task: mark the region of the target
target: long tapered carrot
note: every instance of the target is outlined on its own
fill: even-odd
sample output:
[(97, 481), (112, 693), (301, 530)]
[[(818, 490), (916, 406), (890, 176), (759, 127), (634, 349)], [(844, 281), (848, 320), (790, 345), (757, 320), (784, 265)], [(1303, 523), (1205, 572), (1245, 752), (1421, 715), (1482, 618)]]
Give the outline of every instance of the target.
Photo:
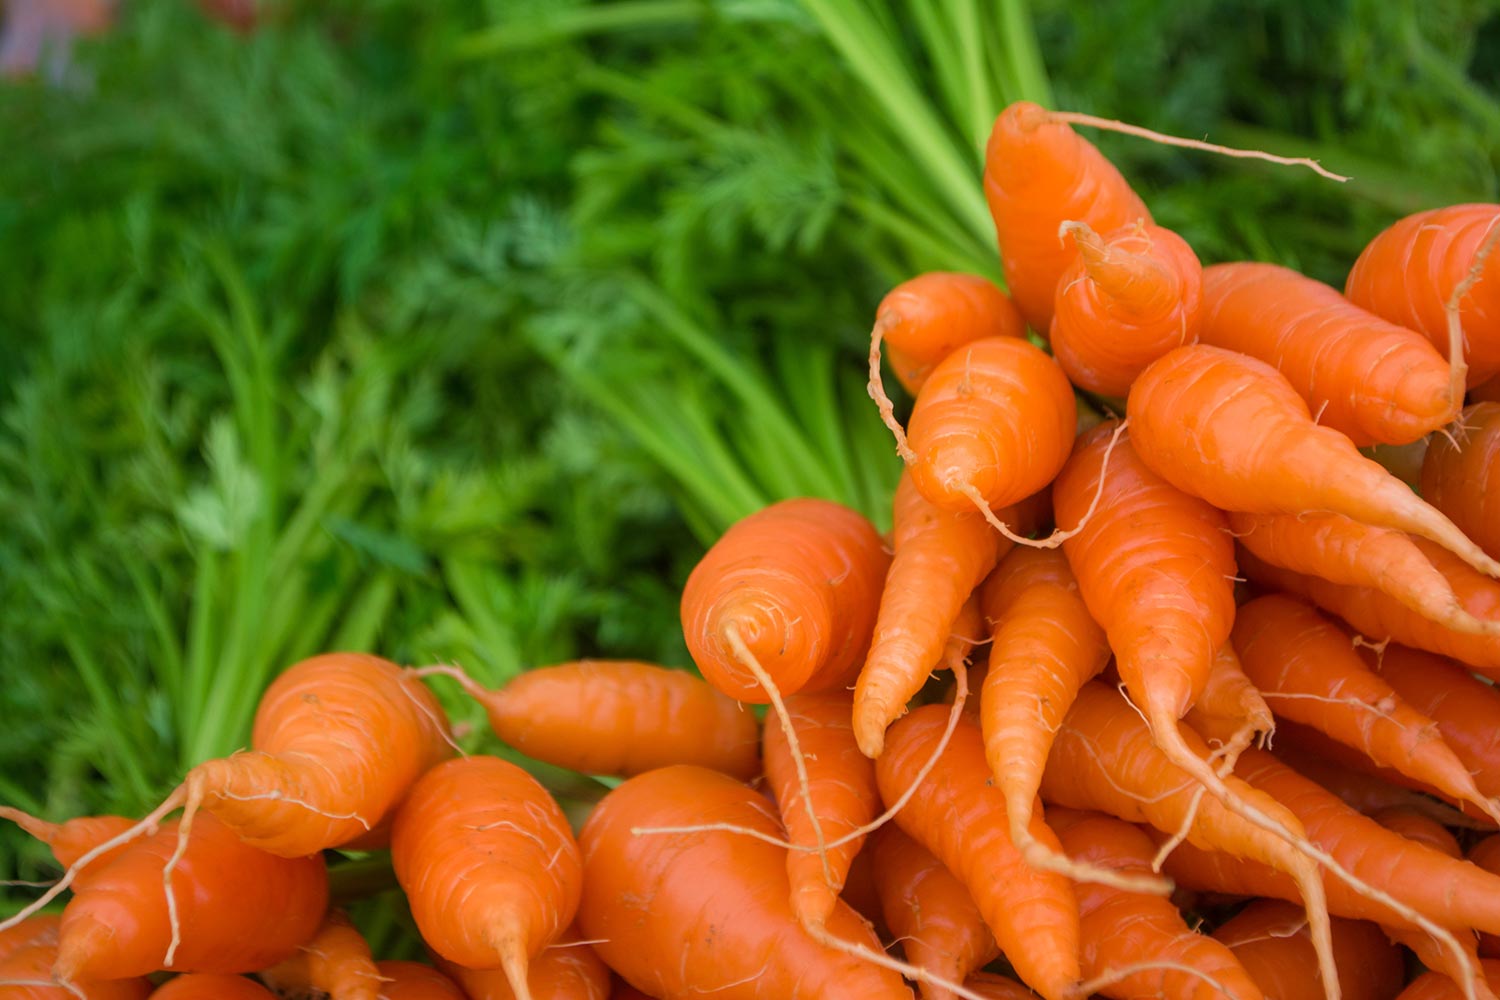
[[(1267, 996), (1279, 1000), (1317, 1000), (1323, 993), (1315, 952), (1307, 932), (1306, 916), (1297, 906), (1280, 900), (1253, 900), (1212, 932), (1213, 938), (1227, 945)], [(1402, 953), (1372, 923), (1335, 917), (1331, 922), (1340, 985), (1345, 1000), (1390, 1000), (1399, 990), (1404, 973)]]
[(1101, 235), (1082, 222), (1064, 222), (1062, 230), (1078, 246), (1078, 255), (1059, 279), (1050, 338), (1055, 355), (1074, 386), (1109, 397), (1124, 397), (1138, 372), (1162, 354), (1197, 339), (1201, 301), (1201, 264), (1189, 245), (1173, 231), (1141, 221)]
[(1307, 406), (1283, 375), (1262, 361), (1201, 343), (1176, 349), (1154, 362), (1136, 379), (1127, 402), (1132, 442), (1143, 463), (1179, 488), (1224, 509), (1256, 513), (1295, 513), (1305, 510), (1335, 511), (1366, 523), (1389, 527), (1427, 538), (1452, 551), (1479, 571), (1500, 576), (1500, 567), (1441, 513), (1425, 503), (1380, 465), (1360, 455), (1345, 435), (1315, 423)]
[(935, 506), (919, 493), (908, 470), (897, 483), (893, 507), (893, 559), (884, 584), (870, 649), (855, 685), (853, 728), (862, 751), (872, 758), (881, 755), (886, 727), (901, 714), (938, 662), (960, 608), (1013, 543), (992, 530), (976, 510), (951, 511)]
[(1233, 632), (1233, 641), (1245, 671), (1278, 715), (1300, 722), (1363, 752), (1376, 762), (1473, 804), (1500, 821), (1500, 804), (1483, 794), (1458, 756), (1443, 740), (1435, 722), (1410, 705), (1359, 657), (1349, 633), (1308, 605), (1285, 595), (1269, 595), (1240, 606)]
[(1421, 472), (1421, 488), (1424, 498), (1453, 521), (1490, 555), (1500, 558), (1500, 402), (1481, 402), (1465, 408), (1450, 433), (1435, 436), (1425, 455)]
[[(1070, 996), (1080, 980), (1077, 904), (1073, 889), (1063, 875), (1030, 867), (1009, 838), (1004, 796), (993, 784), (978, 726), (961, 719), (934, 772), (918, 786), (915, 773), (930, 757), (949, 720), (944, 706), (931, 705), (915, 710), (893, 725), (887, 736), (887, 750), (875, 763), (882, 797), (889, 802), (916, 786), (916, 793), (895, 818), (900, 829), (936, 856), (964, 883), (1019, 977), (1048, 1000)], [(1061, 853), (1061, 848), (1036, 808), (1030, 834), (1053, 853)]]
[(1005, 292), (988, 280), (975, 275), (951, 272), (927, 272), (897, 285), (883, 297), (877, 309), (871, 351), (879, 352), (882, 339), (890, 365), (900, 384), (913, 396), (918, 393), (934, 366), (962, 345), (992, 336), (1024, 337), (1025, 322)]
[(1050, 120), (1047, 110), (1031, 102), (1015, 102), (997, 117), (985, 149), (984, 192), (997, 232), (1005, 281), (1017, 306), (1033, 330), (1044, 336), (1050, 327), (1058, 281), (1076, 252), (1069, 243), (1059, 239), (1059, 227), (1068, 220), (1082, 221), (1098, 232), (1110, 232), (1138, 219), (1150, 222), (1149, 210), (1117, 170), (1094, 145), (1077, 134), (1069, 125)]

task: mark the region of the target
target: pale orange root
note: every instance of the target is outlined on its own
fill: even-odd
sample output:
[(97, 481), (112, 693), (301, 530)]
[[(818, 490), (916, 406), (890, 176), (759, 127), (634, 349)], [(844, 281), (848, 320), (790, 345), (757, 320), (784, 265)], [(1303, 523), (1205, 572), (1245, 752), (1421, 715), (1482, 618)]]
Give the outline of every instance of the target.
[[(1231, 774), (1240, 754), (1249, 746), (1258, 727), (1253, 718), (1231, 735), (1229, 741), (1211, 753), (1209, 758), (1210, 762), (1217, 758), (1222, 758), (1223, 762), (1217, 769), (1220, 778)], [(1173, 851), (1185, 841), (1190, 831), (1207, 788), (1201, 785), (1195, 791), (1183, 822), (1177, 831), (1162, 844), (1152, 861), (1152, 869), (1159, 872)], [(1266, 730), (1262, 735), (1268, 737), (1270, 730)]]
[(1177, 830), (1160, 846), (1151, 863), (1152, 871), (1160, 871), (1169, 857), (1187, 838), (1195, 820), (1204, 795), (1208, 791), (1205, 786), (1200, 785), (1194, 792), (1184, 819)]
[(972, 483), (959, 484), (955, 489), (969, 497), (989, 524), (1003, 536), (1016, 544), (1042, 549), (1053, 549), (1080, 532), (1094, 514), (1102, 496), (1110, 456), (1128, 424), (1127, 418), (1119, 423), (1113, 433), (1102, 457), (1098, 483), (1090, 504), (1076, 526), (1070, 529), (1056, 529), (1045, 539), (1030, 539), (1015, 533), (999, 520), (978, 490)]
[(164, 959), (163, 968), (170, 968), (181, 941), (181, 929), (176, 897), (172, 885), (172, 872), (186, 850), (193, 820), (202, 802), (201, 782), (194, 781), (191, 774), (186, 784), (187, 792), (182, 819), (179, 824), (176, 847), (163, 869), (163, 882), (171, 934), (170, 942)]
[(507, 979), (516, 1000), (533, 1000), (529, 988), (529, 966), (527, 953), (519, 939), (511, 935), (506, 938), (501, 947), (501, 963)]
[(0, 931), (11, 928), (38, 911), (72, 885), (78, 872), (101, 855), (154, 830), (164, 817), (182, 805), (183, 786), (179, 786), (155, 809), (131, 827), (99, 844), (79, 857), (45, 893), (11, 917), (0, 922)]
[(908, 444), (904, 430), (894, 416), (894, 405), (884, 390), (881, 372), (881, 356), (880, 345), (887, 320), (879, 320), (872, 329), (869, 359), (869, 380), (867, 386), (868, 395), (875, 401), (883, 423), (890, 429), (895, 439), (898, 453), (907, 465), (914, 463), (918, 457)]
[(1238, 998), (1238, 995), (1208, 973), (1180, 963), (1169, 962), (1145, 962), (1109, 969), (1092, 979), (1086, 981), (1077, 988), (1077, 996), (1086, 997), (1099, 992), (1103, 988), (1120, 982), (1138, 973), (1156, 970), (1174, 971), (1200, 979), (1225, 997)]
[(1477, 251), (1468, 271), (1454, 288), (1445, 304), (1445, 314), (1450, 350), (1450, 394), (1453, 418), (1458, 418), (1463, 408), (1467, 376), (1467, 365), (1464, 350), (1464, 340), (1460, 312), (1460, 302), (1479, 280), (1487, 260), (1500, 237), (1500, 225), (1493, 225)]
[(1135, 125), (1076, 112), (1048, 111), (1047, 118), (1051, 121), (1088, 126), (1130, 135), (1166, 145), (1211, 152), (1234, 158), (1257, 159), (1288, 166), (1303, 166), (1328, 179), (1346, 183), (1350, 178), (1327, 170), (1314, 159), (1303, 157), (1286, 157), (1257, 150), (1247, 150), (1164, 134)]
[(30, 836), (44, 843), (50, 843), (51, 838), (56, 835), (58, 825), (33, 816), (19, 809), (8, 806), (0, 806), (0, 819), (9, 820), (14, 823)]

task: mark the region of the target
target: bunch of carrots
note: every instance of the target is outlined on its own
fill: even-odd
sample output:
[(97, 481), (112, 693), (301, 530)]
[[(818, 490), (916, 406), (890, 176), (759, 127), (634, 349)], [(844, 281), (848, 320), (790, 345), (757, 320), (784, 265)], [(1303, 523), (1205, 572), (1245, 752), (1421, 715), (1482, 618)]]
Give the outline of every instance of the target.
[[(607, 998), (968, 998), (1493, 999), (1500, 986), (1500, 626), (1500, 230), (1500, 205), (1459, 205), (1406, 218), (1372, 240), (1341, 293), (1285, 268), (1250, 262), (1203, 266), (1071, 123), (1094, 121), (1021, 103), (1002, 112), (990, 137), (984, 181), (1009, 291), (965, 274), (923, 274), (889, 292), (875, 316), (870, 389), (906, 463), (889, 537), (837, 502), (805, 498), (779, 502), (735, 524), (694, 568), (682, 595), (683, 634), (700, 675), (632, 661), (583, 661), (534, 670), (491, 692), (451, 665), (406, 668), (363, 653), (327, 654), (290, 666), (262, 696), (249, 749), (200, 764), (146, 817), (82, 817), (56, 823), (0, 808), (53, 850), (64, 876), (0, 927), (0, 997)], [(326, 858), (338, 850), (386, 850), (433, 964), (379, 961), (330, 896)], [(535, 760), (621, 781), (577, 829), (529, 772), (496, 757), (461, 754), (431, 683), (455, 681), (482, 705), (498, 739)], [(904, 428), (882, 384), (882, 355), (914, 401)], [(42, 909), (71, 888), (60, 915)]]

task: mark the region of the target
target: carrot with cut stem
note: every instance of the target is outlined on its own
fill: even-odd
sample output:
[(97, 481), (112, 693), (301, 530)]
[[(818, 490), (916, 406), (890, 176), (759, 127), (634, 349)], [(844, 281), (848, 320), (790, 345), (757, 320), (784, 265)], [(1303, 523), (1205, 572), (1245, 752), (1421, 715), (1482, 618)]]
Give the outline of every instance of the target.
[[(893, 558), (882, 592), (871, 645), (854, 689), (853, 726), (860, 748), (871, 759), (883, 751), (885, 728), (903, 713), (939, 661), (961, 607), (1013, 544), (992, 530), (976, 510), (950, 511), (932, 504), (917, 489), (908, 469), (897, 483), (893, 506)], [(1014, 512), (1001, 511), (1000, 517), (1014, 518)]]
[(1245, 671), (1278, 715), (1298, 721), (1364, 753), (1376, 762), (1473, 804), (1500, 822), (1500, 803), (1480, 792), (1467, 768), (1441, 737), (1436, 723), (1404, 701), (1394, 689), (1364, 663), (1352, 643), (1351, 635), (1308, 605), (1282, 594), (1256, 599), (1240, 607), (1232, 637)]
[(982, 690), (981, 716), (986, 759), (1004, 799), (1011, 841), (1031, 866), (1058, 872), (1079, 880), (1101, 879), (1126, 888), (1164, 893), (1170, 888), (1156, 877), (1127, 877), (1055, 853), (1031, 836), (1033, 808), (1054, 734), (1080, 686), (1101, 672), (1110, 655), (1103, 631), (1089, 614), (1066, 558), (1054, 550), (1021, 549), (1011, 553), (984, 584), (980, 601), (991, 629), (990, 667)]
[[(930, 759), (950, 719), (943, 706), (931, 705), (915, 710), (890, 728), (886, 752), (875, 763), (882, 797), (889, 802), (915, 788), (917, 792), (895, 818), (901, 830), (941, 860), (965, 885), (1018, 976), (1048, 1000), (1071, 996), (1081, 980), (1077, 902), (1071, 885), (1063, 875), (1031, 867), (1011, 840), (1004, 796), (993, 784), (980, 730), (973, 723), (960, 719), (932, 774), (919, 783), (916, 770)], [(1030, 835), (1054, 854), (1062, 854), (1055, 836), (1046, 826), (1040, 808), (1034, 808)]]
[(1500, 576), (1500, 564), (1486, 555), (1442, 514), (1416, 497), (1402, 482), (1359, 453), (1345, 435), (1315, 423), (1307, 406), (1284, 376), (1263, 361), (1199, 343), (1174, 350), (1147, 367), (1133, 384), (1127, 404), (1133, 444), (1143, 463), (1175, 486), (1223, 509), (1259, 513), (1296, 513), (1306, 510), (1333, 511), (1366, 523), (1398, 529), (1436, 542), (1482, 572)]
[(172, 978), (151, 993), (151, 1000), (275, 1000), (275, 995), (259, 984), (243, 976), (205, 973), (189, 973)]
[(900, 384), (915, 397), (935, 365), (964, 344), (992, 336), (1025, 337), (1026, 324), (1006, 293), (990, 281), (979, 276), (954, 272), (927, 272), (899, 284), (884, 296), (877, 309), (871, 348), (872, 377), (878, 381), (879, 354), (883, 340), (888, 360)]
[[(1212, 937), (1228, 947), (1264, 992), (1277, 1000), (1317, 1000), (1324, 994), (1315, 951), (1308, 936), (1306, 915), (1296, 906), (1280, 900), (1252, 900), (1233, 917), (1213, 930)], [(1330, 922), (1340, 985), (1345, 1000), (1390, 1000), (1399, 989), (1404, 973), (1402, 954), (1373, 923), (1336, 917)]]
[[(609, 969), (590, 944), (563, 942), (543, 949), (529, 967), (525, 994), (515, 992), (507, 975), (500, 969), (468, 969), (438, 958), (438, 967), (461, 987), (466, 1000), (516, 1000), (529, 994), (533, 1000), (605, 1000), (610, 994), (611, 981)], [(578, 936), (575, 931), (564, 935), (570, 939)]]
[(323, 994), (334, 1000), (376, 1000), (383, 994), (382, 979), (368, 944), (346, 915), (340, 911), (331, 911), (313, 938), (300, 947), (296, 955), (261, 972), (261, 979), (280, 995)]
[(1124, 397), (1137, 374), (1160, 355), (1197, 339), (1201, 301), (1201, 264), (1189, 245), (1173, 231), (1139, 221), (1100, 236), (1085, 222), (1067, 221), (1060, 227), (1060, 236), (1071, 237), (1079, 253), (1062, 275), (1058, 285), (1050, 337), (1055, 356), (1072, 383), (1083, 390), (1110, 397)]
[(578, 846), (559, 806), (536, 780), (515, 765), (493, 757), (473, 756), (440, 764), (421, 777), (397, 813), (392, 833), (392, 863), (424, 941), (440, 956), (470, 968), (502, 968), (518, 1000), (528, 1000), (528, 964), (567, 927), (577, 912), (580, 896), (581, 864)]
[(629, 776), (676, 763), (703, 765), (746, 781), (760, 773), (758, 719), (743, 706), (689, 672), (636, 661), (582, 660), (526, 670), (497, 690), (486, 690), (456, 666), (436, 665), (415, 669), (418, 676), (443, 675), (456, 679), (466, 692), (484, 707), (493, 731), (502, 742), (535, 759), (584, 774)]
[(1489, 554), (1500, 559), (1500, 402), (1481, 402), (1464, 409), (1450, 432), (1435, 436), (1425, 455), (1421, 472), (1421, 491), (1426, 500), (1445, 514)]

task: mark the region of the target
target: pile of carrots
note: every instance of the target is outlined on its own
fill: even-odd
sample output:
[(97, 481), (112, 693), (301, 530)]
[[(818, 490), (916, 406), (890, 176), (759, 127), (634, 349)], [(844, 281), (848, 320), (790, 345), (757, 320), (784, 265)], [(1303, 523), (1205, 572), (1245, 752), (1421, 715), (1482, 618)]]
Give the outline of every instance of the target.
[[(980, 998), (1493, 998), (1500, 985), (1500, 655), (1500, 258), (1500, 205), (1460, 205), (1405, 218), (1370, 242), (1342, 292), (1272, 264), (1201, 264), (1064, 115), (1018, 103), (996, 120), (984, 175), (1009, 293), (972, 275), (923, 274), (891, 291), (876, 313), (870, 389), (906, 463), (889, 538), (852, 510), (819, 498), (782, 501), (736, 523), (694, 568), (682, 595), (683, 634), (700, 675), (629, 661), (587, 661), (536, 669), (491, 692), (451, 665), (405, 668), (365, 654), (328, 654), (291, 666), (264, 693), (249, 750), (199, 765), (146, 817), (84, 817), (57, 824), (0, 810), (50, 846), (66, 874), (30, 907), (0, 923), (0, 997), (607, 998)], [(329, 895), (325, 851), (387, 850), (433, 965), (379, 961)], [(586, 774), (622, 777), (576, 832), (542, 784), (501, 758), (460, 755), (431, 684), (455, 681), (483, 706), (499, 739), (527, 756)], [(915, 400), (904, 428), (882, 384), (882, 355)], [(38, 911), (71, 888), (60, 917)]]

